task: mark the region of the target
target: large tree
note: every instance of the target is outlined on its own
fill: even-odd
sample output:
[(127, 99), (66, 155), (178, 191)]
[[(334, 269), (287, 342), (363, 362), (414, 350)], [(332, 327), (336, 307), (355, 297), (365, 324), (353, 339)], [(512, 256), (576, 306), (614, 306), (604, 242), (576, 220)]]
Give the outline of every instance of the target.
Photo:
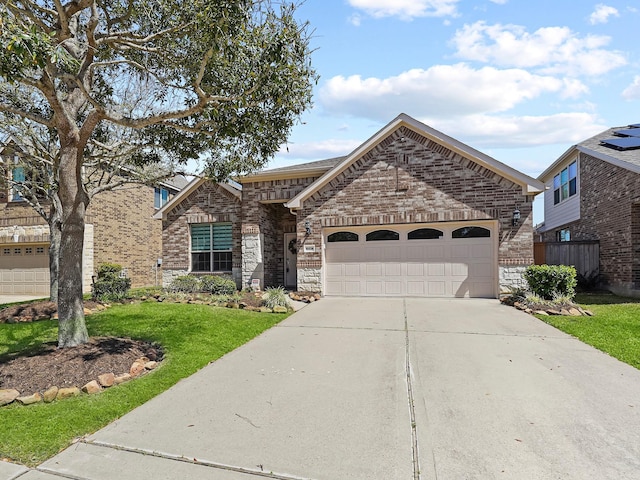
[(295, 19), (295, 5), (252, 0), (3, 0), (1, 13), (0, 90), (0, 123), (15, 127), (15, 137), (25, 139), (24, 129), (39, 130), (54, 142), (54, 154), (49, 157), (54, 203), (60, 227), (58, 304), (59, 322), (58, 346), (75, 346), (88, 340), (82, 305), (82, 249), (85, 213), (91, 197), (86, 185), (86, 166), (98, 162), (102, 171), (123, 173), (107, 163), (112, 152), (133, 168), (153, 168), (168, 163), (174, 165), (197, 159), (204, 160), (208, 174), (219, 179), (261, 168), (285, 141), (294, 123), (310, 104), (312, 85), (317, 76), (310, 64), (308, 24)]

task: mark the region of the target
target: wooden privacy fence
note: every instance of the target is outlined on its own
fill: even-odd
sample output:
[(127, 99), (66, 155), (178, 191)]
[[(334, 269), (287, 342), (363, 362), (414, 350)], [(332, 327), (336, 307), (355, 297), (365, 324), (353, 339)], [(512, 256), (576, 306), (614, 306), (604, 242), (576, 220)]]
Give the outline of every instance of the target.
[(595, 278), (599, 275), (599, 241), (571, 241), (569, 242), (534, 242), (534, 260), (536, 264), (563, 265), (574, 266), (578, 274), (586, 279)]

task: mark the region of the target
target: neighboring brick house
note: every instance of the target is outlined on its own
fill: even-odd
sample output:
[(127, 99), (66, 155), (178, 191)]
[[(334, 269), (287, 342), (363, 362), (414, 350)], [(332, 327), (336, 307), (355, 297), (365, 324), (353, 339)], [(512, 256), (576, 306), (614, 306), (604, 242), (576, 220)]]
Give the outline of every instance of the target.
[(616, 293), (627, 294), (640, 293), (640, 124), (630, 126), (611, 128), (570, 148), (537, 178), (546, 184), (547, 192), (544, 197), (545, 224), (538, 229), (544, 242), (578, 241), (599, 240), (600, 262), (600, 279), (604, 286)]
[(522, 271), (533, 262), (532, 200), (544, 188), (541, 183), (402, 113), (348, 156), (263, 171), (238, 179), (239, 185), (217, 184), (199, 177), (157, 212), (155, 217), (163, 222), (164, 285), (179, 275), (221, 273), (231, 274), (241, 288), (258, 281), (260, 287), (281, 285), (299, 290), (320, 292), (325, 295), (393, 295), (497, 297), (501, 290), (522, 283)]
[[(186, 183), (185, 179), (178, 178), (152, 187), (131, 184), (97, 194), (91, 201), (86, 216), (83, 261), (83, 291), (90, 292), (92, 277), (98, 265), (105, 262), (112, 262), (122, 265), (133, 286), (146, 286), (160, 283), (161, 271), (157, 261), (162, 258), (162, 228), (152, 217), (159, 208), (178, 192), (180, 187)], [(48, 259), (49, 229), (44, 219), (23, 200), (15, 191), (5, 186), (0, 191), (0, 294), (10, 294), (49, 295), (49, 276)], [(7, 146), (0, 153), (8, 175), (16, 175), (20, 172), (13, 167), (15, 151), (11, 146)]]

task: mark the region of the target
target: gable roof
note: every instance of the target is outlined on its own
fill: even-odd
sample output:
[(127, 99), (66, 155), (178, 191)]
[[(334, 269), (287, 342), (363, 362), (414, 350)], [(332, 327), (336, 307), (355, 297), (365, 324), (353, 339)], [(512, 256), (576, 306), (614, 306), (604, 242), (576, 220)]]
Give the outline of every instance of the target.
[[(156, 211), (152, 218), (157, 219), (165, 219), (167, 213), (180, 203), (204, 183), (211, 180), (205, 177), (196, 177), (185, 187), (162, 207)], [(241, 199), (241, 191), (232, 185), (227, 183), (218, 183), (218, 185), (232, 194), (239, 200)]]
[(566, 161), (577, 152), (581, 152), (622, 168), (629, 170), (635, 173), (640, 173), (640, 150), (618, 150), (610, 148), (601, 144), (602, 140), (615, 137), (614, 132), (628, 128), (627, 126), (610, 128), (571, 147), (546, 169), (543, 173), (538, 176), (538, 179), (544, 182), (555, 172), (560, 165)]
[(397, 117), (348, 155), (340, 158), (334, 166), (285, 205), (293, 209), (300, 208), (305, 200), (322, 188), (356, 161), (375, 147), (382, 141), (399, 128), (404, 127), (445, 147), (522, 186), (524, 195), (535, 195), (543, 191), (544, 185), (539, 181), (512, 168), (485, 154), (426, 125), (403, 113)]
[(320, 176), (332, 168), (346, 157), (336, 157), (333, 158), (315, 161), (294, 165), (259, 171), (236, 179), (241, 184), (259, 181), (267, 181), (275, 179), (281, 179)]

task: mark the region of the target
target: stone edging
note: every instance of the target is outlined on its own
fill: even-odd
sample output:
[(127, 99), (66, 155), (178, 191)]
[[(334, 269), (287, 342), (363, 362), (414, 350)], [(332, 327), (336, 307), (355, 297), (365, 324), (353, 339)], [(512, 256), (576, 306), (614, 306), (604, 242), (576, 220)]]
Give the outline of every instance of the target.
[(152, 370), (156, 369), (160, 362), (152, 361), (146, 357), (140, 357), (134, 361), (128, 373), (124, 373), (117, 375), (111, 372), (99, 375), (97, 379), (91, 381), (81, 387), (74, 386), (61, 388), (53, 386), (48, 389), (44, 393), (36, 392), (29, 395), (22, 395), (18, 390), (12, 389), (0, 389), (0, 407), (16, 402), (22, 405), (28, 405), (40, 403), (50, 403), (56, 400), (79, 396), (83, 393), (89, 395), (98, 393), (107, 388), (124, 383), (130, 380), (141, 376)]

